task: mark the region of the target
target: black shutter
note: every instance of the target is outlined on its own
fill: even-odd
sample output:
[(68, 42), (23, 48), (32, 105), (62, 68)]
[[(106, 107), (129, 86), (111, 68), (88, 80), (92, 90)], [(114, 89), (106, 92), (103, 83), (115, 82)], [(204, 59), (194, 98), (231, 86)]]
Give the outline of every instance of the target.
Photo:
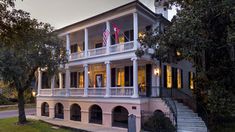
[(172, 67), (172, 88), (177, 88), (177, 69)]
[(65, 73), (62, 74), (63, 82), (63, 88), (65, 88)]
[(133, 86), (133, 66), (130, 66), (130, 86)]
[(85, 42), (83, 40), (82, 45), (83, 43), (82, 51), (86, 50), (85, 49)]
[(164, 78), (163, 83), (163, 85), (166, 89), (167, 87), (167, 67), (168, 66), (164, 65), (163, 70), (163, 80)]
[(150, 31), (152, 27), (152, 25), (149, 25), (145, 27), (146, 31)]
[(113, 35), (115, 34), (111, 35), (111, 45), (114, 45), (115, 43), (115, 35)]
[(130, 41), (133, 41), (134, 39), (134, 35), (133, 30), (130, 30)]
[(130, 41), (130, 35), (129, 31), (125, 31), (124, 34), (124, 42), (126, 42)]
[(116, 70), (117, 69), (113, 68), (111, 70), (111, 87), (115, 87), (116, 85)]
[(127, 65), (124, 69), (124, 74), (125, 74), (124, 78), (125, 82), (125, 86), (130, 86), (130, 77), (129, 79), (130, 75), (129, 77), (130, 72), (129, 71), (129, 67)]
[(180, 72), (181, 70), (181, 88), (183, 88), (183, 81), (184, 83), (183, 78), (183, 70), (181, 68)]
[(77, 72), (75, 72), (74, 75), (74, 85), (76, 89), (77, 87), (77, 81), (78, 83), (77, 78), (78, 80), (77, 76)]
[(190, 81), (191, 75), (189, 71), (188, 73), (188, 87), (190, 90), (190, 83), (191, 85)]
[(147, 64), (146, 67), (146, 93), (147, 97), (150, 97), (151, 96), (152, 82), (152, 65), (151, 64)]

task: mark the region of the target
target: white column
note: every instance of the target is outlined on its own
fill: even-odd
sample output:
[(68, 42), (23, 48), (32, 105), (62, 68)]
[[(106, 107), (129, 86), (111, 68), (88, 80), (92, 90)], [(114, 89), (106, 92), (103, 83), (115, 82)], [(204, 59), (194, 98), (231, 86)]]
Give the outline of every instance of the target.
[(88, 64), (84, 64), (84, 77), (85, 81), (84, 88), (84, 96), (87, 97), (88, 95), (89, 79), (88, 78), (89, 74), (88, 76)]
[(70, 35), (69, 32), (66, 36), (66, 49), (68, 57), (69, 60), (70, 56)]
[(85, 57), (89, 56), (88, 55), (88, 29), (86, 27), (85, 29), (84, 32), (85, 30), (85, 34), (84, 37), (85, 35), (84, 41), (85, 39), (85, 49), (84, 47)]
[(52, 90), (51, 94), (53, 97), (54, 93), (55, 83), (55, 75), (53, 75), (51, 79), (51, 92)]
[(37, 96), (40, 96), (40, 91), (42, 88), (42, 70), (41, 72), (40, 68), (38, 68), (38, 92)]
[(134, 87), (133, 91), (134, 89), (133, 96), (131, 97), (135, 98), (138, 98), (139, 97), (138, 90), (138, 68), (137, 57), (133, 57), (135, 58), (132, 58), (133, 64), (133, 89)]
[(106, 66), (106, 93), (105, 97), (110, 97), (110, 93), (111, 81), (111, 74), (110, 61), (107, 61), (105, 62)]
[(70, 94), (69, 90), (70, 88), (70, 71), (68, 66), (65, 70), (66, 70), (66, 71), (65, 75), (66, 73), (65, 78), (65, 86), (66, 92), (66, 96), (69, 96)]
[(59, 89), (62, 89), (63, 87), (63, 79), (62, 72), (59, 72)]
[(134, 38), (134, 49), (137, 49), (139, 47), (138, 40), (138, 15), (135, 11), (135, 13), (133, 13), (133, 28), (134, 32), (133, 30)]
[(107, 36), (106, 49), (106, 54), (109, 54), (110, 52), (111, 38), (110, 26), (110, 22), (108, 20), (106, 23), (106, 29), (109, 33), (108, 38)]

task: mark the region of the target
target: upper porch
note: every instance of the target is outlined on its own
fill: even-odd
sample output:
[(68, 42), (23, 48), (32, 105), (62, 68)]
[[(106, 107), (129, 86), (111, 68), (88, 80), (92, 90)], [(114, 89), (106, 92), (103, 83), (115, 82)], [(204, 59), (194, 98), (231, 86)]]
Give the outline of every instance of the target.
[(134, 7), (126, 8), (122, 10), (111, 11), (80, 22), (71, 26), (66, 27), (60, 30), (60, 37), (65, 41), (64, 45), (66, 49), (68, 55), (68, 59), (70, 62), (84, 59), (88, 59), (96, 57), (111, 55), (115, 55), (121, 53), (133, 52), (139, 47), (138, 38), (144, 36), (144, 32), (154, 28), (160, 24), (160, 20), (156, 18), (155, 14), (154, 14), (146, 9), (138, 8), (135, 5)]

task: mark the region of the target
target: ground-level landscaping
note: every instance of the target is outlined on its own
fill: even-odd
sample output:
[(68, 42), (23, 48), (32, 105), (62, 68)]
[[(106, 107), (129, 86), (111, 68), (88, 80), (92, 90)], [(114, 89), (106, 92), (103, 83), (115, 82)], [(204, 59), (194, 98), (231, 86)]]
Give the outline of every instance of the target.
[(29, 123), (28, 123), (24, 125), (20, 125), (22, 126), (17, 125), (17, 120), (18, 120), (15, 116), (14, 118), (0, 119), (0, 132), (71, 132), (71, 130), (62, 128), (54, 127), (53, 126), (40, 121), (33, 120), (29, 120)]

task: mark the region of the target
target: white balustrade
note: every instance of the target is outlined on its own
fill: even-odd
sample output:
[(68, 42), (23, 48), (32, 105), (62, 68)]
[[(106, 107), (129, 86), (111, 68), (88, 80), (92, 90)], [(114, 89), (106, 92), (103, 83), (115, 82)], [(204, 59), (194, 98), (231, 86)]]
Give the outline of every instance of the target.
[(72, 53), (70, 54), (70, 58), (71, 60), (83, 58), (85, 56), (84, 51), (80, 51), (82, 52), (78, 52)]
[(52, 90), (50, 89), (40, 89), (40, 96), (51, 96), (52, 94)]
[(94, 88), (88, 88), (88, 96), (105, 96), (106, 92), (106, 87), (98, 87)]
[(110, 53), (114, 53), (126, 51), (131, 50), (134, 48), (134, 42), (132, 41), (128, 42), (127, 42), (123, 44), (119, 44), (111, 45), (110, 48)]
[(112, 87), (110, 88), (111, 94), (111, 96), (114, 97), (131, 97), (133, 94), (133, 87)]
[(62, 89), (56, 88), (54, 90), (54, 96), (66, 96), (66, 89)]
[(96, 56), (106, 54), (106, 47), (100, 47), (102, 48), (89, 49), (88, 52), (88, 56)]
[(70, 96), (83, 96), (84, 94), (84, 88), (71, 88), (69, 89), (70, 93)]

